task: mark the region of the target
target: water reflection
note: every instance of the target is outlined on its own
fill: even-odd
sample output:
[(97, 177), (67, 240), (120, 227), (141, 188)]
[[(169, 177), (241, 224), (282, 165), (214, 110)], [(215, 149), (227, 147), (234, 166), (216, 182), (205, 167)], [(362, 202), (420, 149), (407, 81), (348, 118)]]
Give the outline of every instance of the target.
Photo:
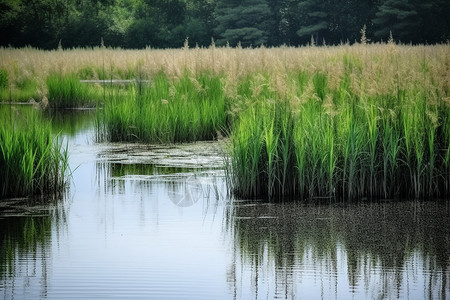
[(228, 230), (234, 233), (234, 258), (229, 270), (228, 282), (236, 298), (343, 298), (372, 299), (376, 298), (443, 299), (450, 297), (450, 226), (450, 215), (448, 203), (430, 202), (379, 203), (342, 206), (309, 206), (289, 203), (279, 204), (249, 203), (241, 202), (230, 208), (228, 215)]
[(72, 137), (81, 131), (89, 129), (93, 127), (95, 122), (95, 117), (96, 111), (92, 109), (72, 109), (50, 110), (44, 111), (30, 104), (0, 104), (0, 118), (9, 119), (14, 122), (25, 122), (34, 116), (41, 116), (51, 121), (55, 133), (63, 134), (67, 137)]
[(36, 270), (36, 261), (32, 260), (33, 266), (23, 265), (15, 261), (16, 256), (23, 256), (32, 255), (45, 260), (46, 255), (41, 254), (46, 251), (46, 246), (50, 240), (49, 234), (51, 227), (51, 219), (48, 217), (13, 217), (5, 219), (0, 219), (0, 265), (1, 269), (0, 276), (4, 277), (8, 277), (13, 275), (17, 268), (25, 268), (31, 270)]
[(37, 206), (32, 206), (28, 204), (28, 208), (26, 213), (16, 210), (15, 217), (10, 210), (9, 212), (2, 211), (0, 220), (0, 296), (4, 299), (23, 299), (27, 298), (31, 299), (44, 298), (48, 294), (49, 277), (51, 273), (52, 265), (52, 243), (57, 243), (61, 233), (66, 229), (66, 217), (65, 210), (59, 205), (54, 206), (47, 203)]
[(88, 130), (94, 126), (96, 110), (92, 109), (61, 109), (59, 110), (52, 110), (43, 112), (44, 116), (51, 120), (53, 127), (54, 125), (55, 132), (59, 132), (67, 137), (72, 137), (82, 131)]

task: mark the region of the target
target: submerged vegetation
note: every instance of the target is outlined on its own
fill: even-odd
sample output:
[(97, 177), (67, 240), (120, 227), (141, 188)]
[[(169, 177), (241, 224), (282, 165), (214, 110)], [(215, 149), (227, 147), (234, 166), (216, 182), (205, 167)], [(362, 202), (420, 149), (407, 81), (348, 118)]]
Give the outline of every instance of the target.
[[(48, 51), (0, 49), (0, 79), (0, 89), (11, 96), (18, 87), (15, 79), (29, 73), (38, 88), (35, 94), (48, 95), (50, 107), (97, 106), (97, 132), (99, 140), (159, 143), (215, 139), (228, 134), (230, 138), (227, 170), (229, 187), (239, 197), (281, 199), (341, 198), (346, 199), (407, 197), (444, 197), (450, 194), (450, 100), (449, 82), (450, 66), (449, 45), (419, 46), (398, 45), (391, 40), (386, 44), (368, 44), (364, 38), (360, 44), (329, 47), (232, 48), (228, 47), (190, 48), (167, 50), (125, 50), (101, 48)], [(81, 83), (83, 79), (110, 80), (110, 84), (101, 85)], [(134, 79), (134, 84), (123, 86), (112, 84), (115, 79)]]
[(59, 138), (53, 134), (50, 123), (38, 115), (33, 113), (19, 116), (13, 108), (0, 110), (0, 198), (28, 196), (50, 194), (57, 194), (63, 191), (67, 181), (68, 161), (68, 154)]

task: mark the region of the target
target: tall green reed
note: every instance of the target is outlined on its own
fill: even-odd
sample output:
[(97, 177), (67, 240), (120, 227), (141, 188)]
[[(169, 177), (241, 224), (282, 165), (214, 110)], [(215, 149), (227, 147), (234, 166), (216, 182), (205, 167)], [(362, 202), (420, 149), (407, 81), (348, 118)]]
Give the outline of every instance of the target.
[(293, 117), (290, 110), (283, 106), (277, 106), (273, 100), (266, 98), (260, 102), (252, 103), (241, 113), (233, 125), (230, 137), (231, 143), (230, 148), (231, 162), (227, 167), (231, 177), (230, 181), (236, 195), (247, 197), (257, 197), (280, 198), (280, 196), (291, 196), (295, 194), (297, 180), (292, 175), (295, 168)]
[(398, 118), (393, 110), (389, 109), (381, 109), (380, 115), (381, 119), (381, 125), (380, 129), (381, 135), (381, 143), (382, 149), (380, 154), (382, 167), (381, 171), (382, 193), (377, 193), (383, 195), (384, 198), (390, 198), (398, 193), (399, 183), (400, 178), (397, 178), (398, 170), (401, 170), (399, 164), (400, 162), (401, 138)]
[(450, 179), (449, 181), (450, 175), (450, 105), (447, 105), (446, 109), (440, 110), (448, 112), (441, 119), (443, 123), (442, 128), (442, 132), (443, 140), (438, 148), (442, 154), (441, 153), (441, 157), (443, 164), (443, 171), (442, 177), (443, 181), (442, 187), (445, 191), (444, 194), (448, 194), (450, 191)]
[(449, 106), (438, 99), (430, 102), (423, 90), (408, 91), (399, 89), (394, 95), (386, 94), (368, 96), (354, 93), (350, 76), (343, 76), (336, 90), (329, 89), (324, 78), (320, 75), (310, 77), (309, 83), (300, 85), (294, 92), (299, 101), (288, 101), (268, 87), (267, 92), (253, 93), (246, 92), (244, 98), (251, 96), (232, 128), (230, 152), (231, 160), (227, 172), (231, 177), (231, 187), (239, 197), (279, 199), (292, 198), (302, 199), (339, 198), (346, 199), (410, 197), (416, 198), (448, 196), (450, 151), (449, 146)]
[(2, 179), (0, 182), (0, 198), (15, 196), (24, 196), (35, 195), (54, 194), (62, 192), (67, 182), (68, 162), (68, 150), (63, 145), (59, 137), (52, 133), (51, 125), (43, 119), (34, 114), (30, 114), (25, 118), (16, 117), (13, 122), (3, 115), (0, 116), (0, 176)]
[(261, 172), (260, 159), (264, 149), (264, 132), (262, 129), (262, 121), (258, 116), (257, 108), (253, 107), (249, 107), (246, 111), (242, 112), (239, 119), (234, 126), (232, 135), (230, 136), (231, 142), (231, 171), (229, 174), (232, 176), (230, 181), (232, 185), (234, 194), (244, 197), (250, 196), (256, 197), (263, 193), (270, 193), (272, 187), (269, 183), (268, 190), (265, 190)]

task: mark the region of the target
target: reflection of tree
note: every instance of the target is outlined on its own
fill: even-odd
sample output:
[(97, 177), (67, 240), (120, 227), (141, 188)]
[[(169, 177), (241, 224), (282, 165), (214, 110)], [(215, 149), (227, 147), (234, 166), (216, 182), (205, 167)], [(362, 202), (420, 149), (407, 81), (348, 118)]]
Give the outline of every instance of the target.
[(444, 224), (449, 224), (450, 213), (445, 204), (433, 203), (404, 202), (400, 203), (372, 204), (343, 207), (306, 206), (295, 204), (252, 204), (238, 203), (232, 207), (227, 215), (227, 229), (234, 235), (234, 261), (229, 273), (229, 282), (237, 297), (242, 297), (247, 285), (251, 285), (253, 295), (270, 293), (289, 298), (305, 291), (300, 286), (312, 280), (319, 289), (318, 293), (328, 293), (331, 297), (338, 296), (338, 290), (353, 291), (369, 298), (386, 293), (385, 297), (397, 297), (414, 285), (424, 288), (428, 298), (440, 298), (448, 296), (448, 290), (450, 271), (450, 228)]

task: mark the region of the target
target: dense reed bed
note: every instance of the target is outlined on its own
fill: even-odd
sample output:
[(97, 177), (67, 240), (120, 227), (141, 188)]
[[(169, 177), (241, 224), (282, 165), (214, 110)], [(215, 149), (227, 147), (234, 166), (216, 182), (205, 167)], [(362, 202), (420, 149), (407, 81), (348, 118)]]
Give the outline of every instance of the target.
[(16, 110), (12, 108), (8, 109), (1, 108), (0, 114), (0, 198), (52, 194), (56, 194), (62, 192), (66, 184), (68, 167), (68, 160), (67, 149), (63, 147), (61, 140), (52, 133), (51, 125), (47, 121), (35, 114), (18, 115)]
[[(450, 109), (448, 90), (441, 90), (433, 84), (412, 83), (411, 87), (403, 88), (399, 85), (393, 93), (368, 94), (359, 92), (352, 87), (352, 80), (359, 80), (352, 71), (354, 65), (344, 56), (344, 64), (347, 68), (336, 87), (330, 87), (329, 78), (333, 75), (319, 73), (309, 75), (302, 72), (288, 75), (287, 80), (292, 85), (285, 88), (292, 94), (276, 93), (270, 86), (269, 80), (264, 80), (257, 85), (266, 87), (251, 96), (257, 100), (245, 107), (234, 124), (231, 133), (231, 159), (228, 165), (231, 185), (235, 194), (247, 198), (259, 197), (277, 199), (295, 198), (304, 199), (325, 198), (336, 199), (445, 197), (449, 195), (450, 173), (450, 133), (449, 129)], [(251, 82), (259, 82), (259, 78), (251, 78)]]
[[(366, 44), (364, 39), (361, 44), (327, 47), (231, 48), (227, 47), (189, 48), (166, 50), (125, 50), (104, 48), (43, 51), (32, 49), (0, 48), (0, 70), (6, 70), (7, 86), (12, 92), (17, 85), (17, 78), (33, 78), (41, 94), (50, 96), (52, 78), (72, 78), (80, 99), (86, 99), (82, 85), (75, 83), (77, 79), (136, 79), (136, 84), (126, 88), (99, 88), (102, 106), (98, 111), (97, 125), (99, 140), (158, 142), (176, 142), (215, 138), (226, 132), (230, 132), (230, 157), (228, 169), (230, 187), (239, 197), (251, 197), (308, 199), (317, 197), (355, 199), (378, 197), (442, 197), (450, 194), (450, 45), (418, 46), (398, 45), (391, 40), (386, 44)], [(142, 79), (151, 81), (148, 85), (142, 84)]]

